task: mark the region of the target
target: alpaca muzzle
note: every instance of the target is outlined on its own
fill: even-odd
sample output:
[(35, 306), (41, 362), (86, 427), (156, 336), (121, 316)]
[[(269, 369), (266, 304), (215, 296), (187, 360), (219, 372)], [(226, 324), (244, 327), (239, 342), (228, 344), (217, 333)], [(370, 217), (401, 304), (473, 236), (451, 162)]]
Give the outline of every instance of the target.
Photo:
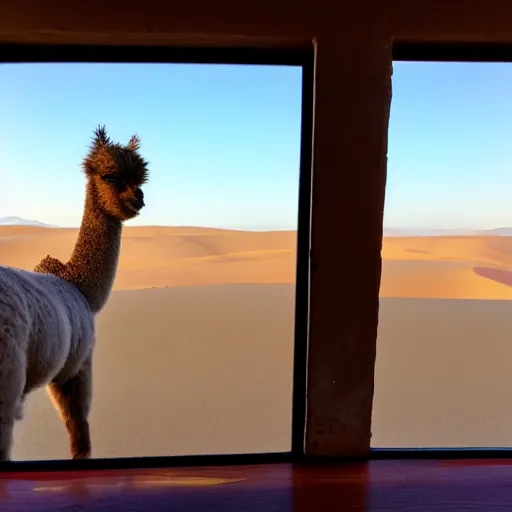
[(140, 210), (145, 206), (144, 199), (144, 195), (141, 189), (137, 189), (129, 200), (128, 203), (131, 209), (132, 209), (138, 212)]
[(134, 198), (127, 202), (127, 204), (132, 211), (139, 212), (145, 205), (143, 199), (138, 199)]

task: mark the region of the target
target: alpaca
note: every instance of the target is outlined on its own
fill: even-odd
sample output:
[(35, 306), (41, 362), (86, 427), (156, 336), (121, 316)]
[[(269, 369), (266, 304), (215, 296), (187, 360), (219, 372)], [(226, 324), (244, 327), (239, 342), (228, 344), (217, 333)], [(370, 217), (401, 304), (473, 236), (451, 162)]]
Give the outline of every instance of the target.
[(72, 459), (90, 458), (91, 444), (88, 419), (92, 398), (92, 360), (95, 343), (95, 316), (105, 305), (111, 292), (117, 268), (123, 221), (136, 217), (144, 206), (143, 192), (140, 187), (148, 180), (148, 163), (139, 155), (140, 139), (133, 135), (126, 146), (111, 142), (104, 127), (97, 127), (89, 153), (82, 163), (87, 180), (85, 206), (77, 241), (69, 261), (65, 264), (49, 255), (43, 259), (32, 272), (0, 265), (0, 461), (8, 461), (11, 457), (14, 422), (21, 419), (25, 398), (31, 391), (46, 386), (52, 400), (60, 415), (69, 435)]

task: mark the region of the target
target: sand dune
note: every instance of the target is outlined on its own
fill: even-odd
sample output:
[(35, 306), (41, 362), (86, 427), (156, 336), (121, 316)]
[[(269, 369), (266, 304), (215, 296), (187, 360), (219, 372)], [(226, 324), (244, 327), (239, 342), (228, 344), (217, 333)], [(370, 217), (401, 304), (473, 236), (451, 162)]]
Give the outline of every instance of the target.
[(512, 400), (512, 317), (511, 313), (512, 285), (512, 237), (420, 237), (416, 238), (386, 238), (383, 245), (383, 268), (375, 382), (372, 447), (512, 447), (512, 413), (509, 406)]
[(427, 237), (407, 238), (385, 238), (383, 245), (383, 273), (380, 292), (382, 297), (447, 298), (474, 299), (512, 299), (512, 276), (508, 279), (508, 271), (512, 266), (512, 237)]
[[(141, 227), (126, 227), (123, 232), (121, 255), (114, 290), (121, 290), (171, 286), (222, 284), (229, 283), (293, 283), (295, 279), (296, 232), (245, 232), (203, 228)], [(47, 253), (65, 261), (70, 255), (78, 233), (77, 229), (56, 229), (25, 227), (0, 227), (0, 264), (32, 269)]]
[[(124, 290), (179, 286), (236, 283), (295, 283), (296, 232), (288, 231), (264, 232), (249, 232), (202, 228), (172, 227), (129, 227), (124, 230), (118, 273), (114, 290)], [(408, 237), (385, 238), (383, 244), (383, 276), (381, 286), (381, 297), (488, 299), (512, 300), (512, 273), (508, 273), (512, 265), (512, 237)], [(0, 263), (30, 269), (48, 253), (63, 260), (69, 257), (77, 236), (77, 229), (56, 229), (0, 226)]]
[[(95, 457), (282, 451), (290, 449), (296, 232), (246, 232), (188, 227), (129, 227), (124, 230), (119, 269), (111, 300), (98, 319), (99, 340), (95, 358), (94, 403), (91, 418)], [(385, 238), (372, 443), (376, 446), (512, 446), (512, 414), (503, 406), (512, 400), (512, 344), (508, 343), (512, 329), (509, 301), (512, 297), (512, 237), (449, 237)], [(14, 459), (51, 459), (68, 457), (67, 436), (44, 390), (29, 397), (25, 419), (17, 425)], [(48, 253), (66, 261), (76, 240), (77, 230), (24, 227), (0, 227), (0, 263), (30, 269)]]

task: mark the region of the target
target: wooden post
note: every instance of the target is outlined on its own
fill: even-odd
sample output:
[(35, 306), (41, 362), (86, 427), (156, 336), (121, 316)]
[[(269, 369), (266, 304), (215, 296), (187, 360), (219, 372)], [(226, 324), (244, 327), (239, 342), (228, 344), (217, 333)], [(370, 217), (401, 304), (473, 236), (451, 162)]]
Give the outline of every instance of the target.
[(391, 93), (391, 48), (385, 43), (372, 45), (354, 40), (352, 52), (335, 37), (319, 38), (316, 77), (315, 145), (313, 184), (309, 354), (306, 438), (305, 452), (307, 457), (365, 457), (370, 450), (371, 423), (381, 267), (382, 227), (387, 154), (387, 135)]

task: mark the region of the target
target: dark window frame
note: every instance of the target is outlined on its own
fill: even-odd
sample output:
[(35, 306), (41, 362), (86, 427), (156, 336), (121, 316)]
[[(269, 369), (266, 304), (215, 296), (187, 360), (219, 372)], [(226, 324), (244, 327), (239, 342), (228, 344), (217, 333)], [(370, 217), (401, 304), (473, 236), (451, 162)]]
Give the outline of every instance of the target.
[[(512, 63), (512, 44), (497, 43), (431, 42), (403, 40), (394, 40), (392, 48), (392, 56), (393, 62), (432, 62), (447, 63), (451, 62), (470, 63)], [(487, 447), (479, 448), (472, 448), (463, 447), (459, 448), (370, 448), (369, 458), (375, 460), (399, 459), (512, 459), (512, 448)]]
[(302, 68), (301, 132), (297, 238), (296, 287), (294, 333), (292, 421), (291, 452), (225, 455), (173, 456), (93, 459), (81, 460), (14, 461), (0, 464), (0, 468), (9, 471), (63, 470), (168, 467), (211, 465), (256, 464), (274, 462), (297, 462), (304, 458), (304, 438), (306, 418), (306, 401), (309, 312), (309, 280), (312, 161), (314, 54), (313, 43), (309, 47), (276, 49), (266, 48), (127, 45), (36, 44), (27, 43), (1, 43), (0, 48), (0, 63), (123, 63), (218, 64), (294, 66)]

